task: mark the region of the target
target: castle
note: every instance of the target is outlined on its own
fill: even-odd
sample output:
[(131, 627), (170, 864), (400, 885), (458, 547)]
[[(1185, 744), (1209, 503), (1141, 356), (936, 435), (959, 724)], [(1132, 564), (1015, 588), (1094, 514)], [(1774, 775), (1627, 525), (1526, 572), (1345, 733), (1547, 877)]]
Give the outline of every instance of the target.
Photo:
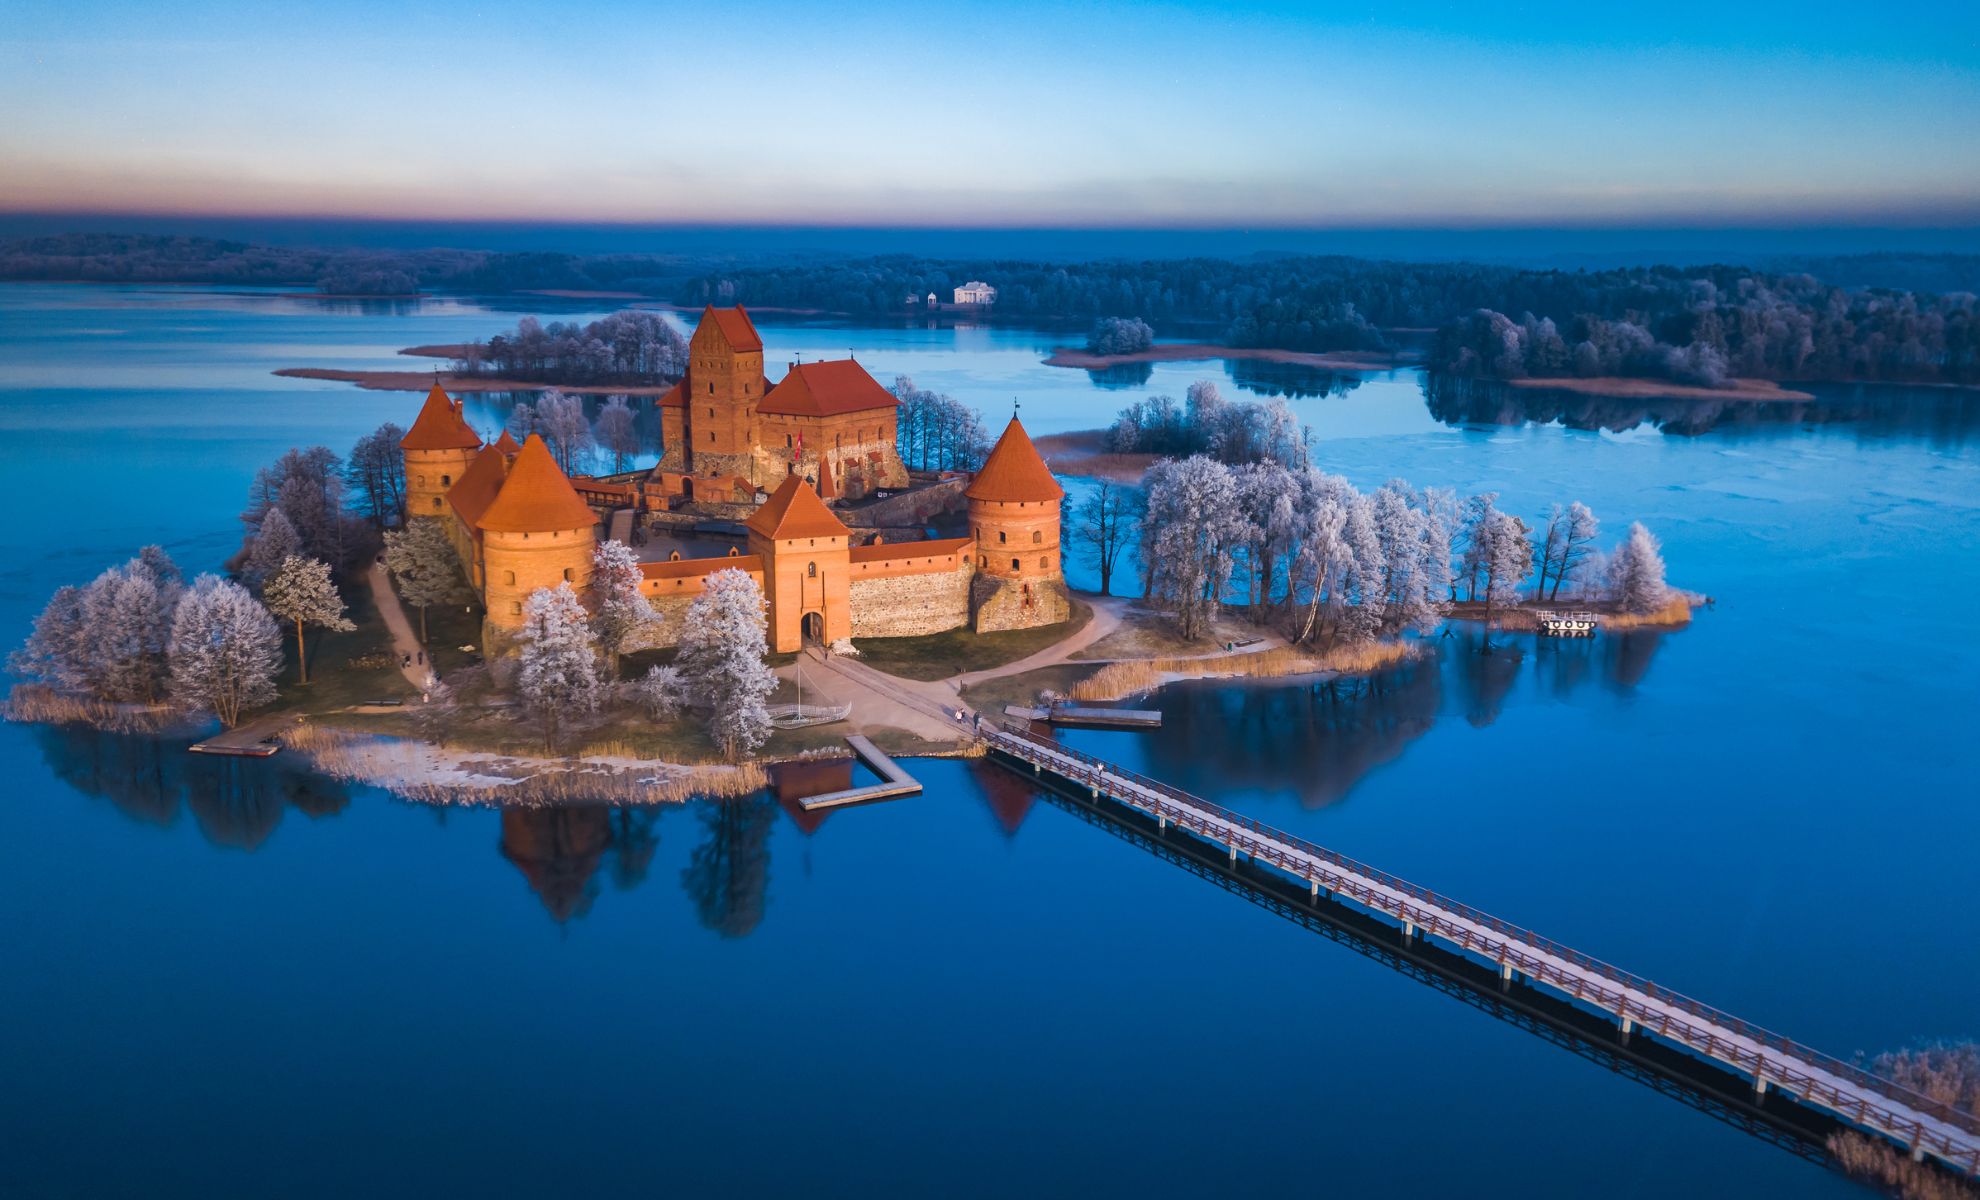
[[(731, 502), (770, 493), (745, 519), (746, 544), (721, 557), (642, 562), (641, 591), (662, 617), (661, 644), (676, 642), (688, 607), (715, 571), (738, 568), (759, 582), (767, 603), (770, 647), (780, 653), (857, 638), (916, 636), (967, 626), (980, 633), (1064, 622), (1071, 613), (1060, 557), (1062, 491), (1015, 416), (964, 491), (970, 534), (953, 539), (862, 543), (825, 501), (909, 484), (894, 443), (897, 401), (852, 360), (799, 365), (771, 388), (761, 374), (762, 343), (742, 309), (709, 309), (694, 332), (688, 375), (661, 400), (664, 455), (644, 490), (660, 490), (672, 503)], [(587, 596), (599, 517), (536, 434), (519, 444), (507, 433), (486, 446), (437, 382), (403, 440), (408, 517), (441, 520), (484, 607), (488, 648), (499, 652), (523, 623), (523, 603), (532, 591), (565, 583)]]

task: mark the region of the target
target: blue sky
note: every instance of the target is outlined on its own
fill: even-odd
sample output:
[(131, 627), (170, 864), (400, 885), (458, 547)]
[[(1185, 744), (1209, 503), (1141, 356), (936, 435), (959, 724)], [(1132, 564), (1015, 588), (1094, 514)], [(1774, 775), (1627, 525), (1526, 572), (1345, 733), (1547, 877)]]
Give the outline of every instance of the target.
[(1855, 5), (1833, 12), (1805, 3), (1289, 5), (658, 3), (201, 3), (10, 0), (0, 40), (0, 211), (122, 211), (550, 221), (1204, 227), (1790, 224), (1980, 224), (1980, 4)]

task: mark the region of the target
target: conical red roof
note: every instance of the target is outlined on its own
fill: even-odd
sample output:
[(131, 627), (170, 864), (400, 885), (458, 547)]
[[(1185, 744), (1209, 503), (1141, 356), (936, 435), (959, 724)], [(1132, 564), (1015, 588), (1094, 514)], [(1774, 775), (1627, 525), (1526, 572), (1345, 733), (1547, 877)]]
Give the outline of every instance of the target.
[(512, 433), (505, 427), (499, 438), (494, 444), (494, 449), (506, 455), (514, 455), (520, 451), (521, 446), (514, 438)]
[(1052, 502), (1063, 498), (1064, 493), (1015, 415), (965, 492), (967, 499), (998, 502)]
[(586, 528), (594, 524), (594, 515), (555, 462), (542, 438), (532, 433), (525, 442), (508, 471), (502, 487), (481, 518), (480, 529), (501, 532), (547, 532)]
[(481, 447), (481, 440), (466, 423), (456, 402), (451, 399), (436, 380), (426, 397), (415, 423), (401, 441), (401, 449), (418, 450), (473, 449)]
[(847, 536), (850, 530), (827, 508), (803, 477), (793, 473), (786, 478), (776, 491), (746, 522), (746, 527), (757, 534), (775, 539)]

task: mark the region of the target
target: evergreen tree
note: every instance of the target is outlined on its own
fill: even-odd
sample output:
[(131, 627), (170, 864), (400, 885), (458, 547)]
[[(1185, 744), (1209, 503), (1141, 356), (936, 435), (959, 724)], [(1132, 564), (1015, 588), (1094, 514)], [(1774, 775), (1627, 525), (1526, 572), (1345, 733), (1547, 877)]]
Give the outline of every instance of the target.
[(9, 658), (9, 669), (18, 676), (36, 680), (57, 690), (80, 691), (88, 689), (91, 679), (91, 638), (84, 612), (84, 588), (64, 585), (56, 591), (36, 619), (29, 639)]
[(433, 605), (461, 602), (466, 595), (459, 559), (439, 520), (428, 518), (418, 518), (409, 521), (404, 529), (387, 531), (384, 536), (385, 565), (396, 583), (402, 600), (418, 608), (420, 615), (420, 638), (423, 644), (428, 638), (427, 609)]
[(263, 601), (272, 615), (292, 623), (296, 637), (299, 683), (308, 683), (305, 627), (347, 631), (356, 628), (345, 616), (345, 606), (332, 580), (328, 565), (318, 560), (290, 555), (268, 579), (263, 590)]
[(243, 712), (275, 698), (274, 680), (280, 664), (280, 630), (272, 615), (242, 586), (209, 574), (201, 575), (179, 603), (172, 627), (170, 653), (172, 687), (175, 698), (187, 708), (210, 710), (229, 728), (237, 725)]

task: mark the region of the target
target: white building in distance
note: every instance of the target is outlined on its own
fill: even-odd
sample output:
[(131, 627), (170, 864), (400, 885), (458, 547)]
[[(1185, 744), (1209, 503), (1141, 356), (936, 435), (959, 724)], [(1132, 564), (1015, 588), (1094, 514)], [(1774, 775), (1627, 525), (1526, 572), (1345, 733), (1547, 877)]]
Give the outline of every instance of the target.
[(997, 293), (995, 288), (982, 281), (972, 281), (954, 289), (954, 303), (958, 305), (990, 305), (995, 303)]

